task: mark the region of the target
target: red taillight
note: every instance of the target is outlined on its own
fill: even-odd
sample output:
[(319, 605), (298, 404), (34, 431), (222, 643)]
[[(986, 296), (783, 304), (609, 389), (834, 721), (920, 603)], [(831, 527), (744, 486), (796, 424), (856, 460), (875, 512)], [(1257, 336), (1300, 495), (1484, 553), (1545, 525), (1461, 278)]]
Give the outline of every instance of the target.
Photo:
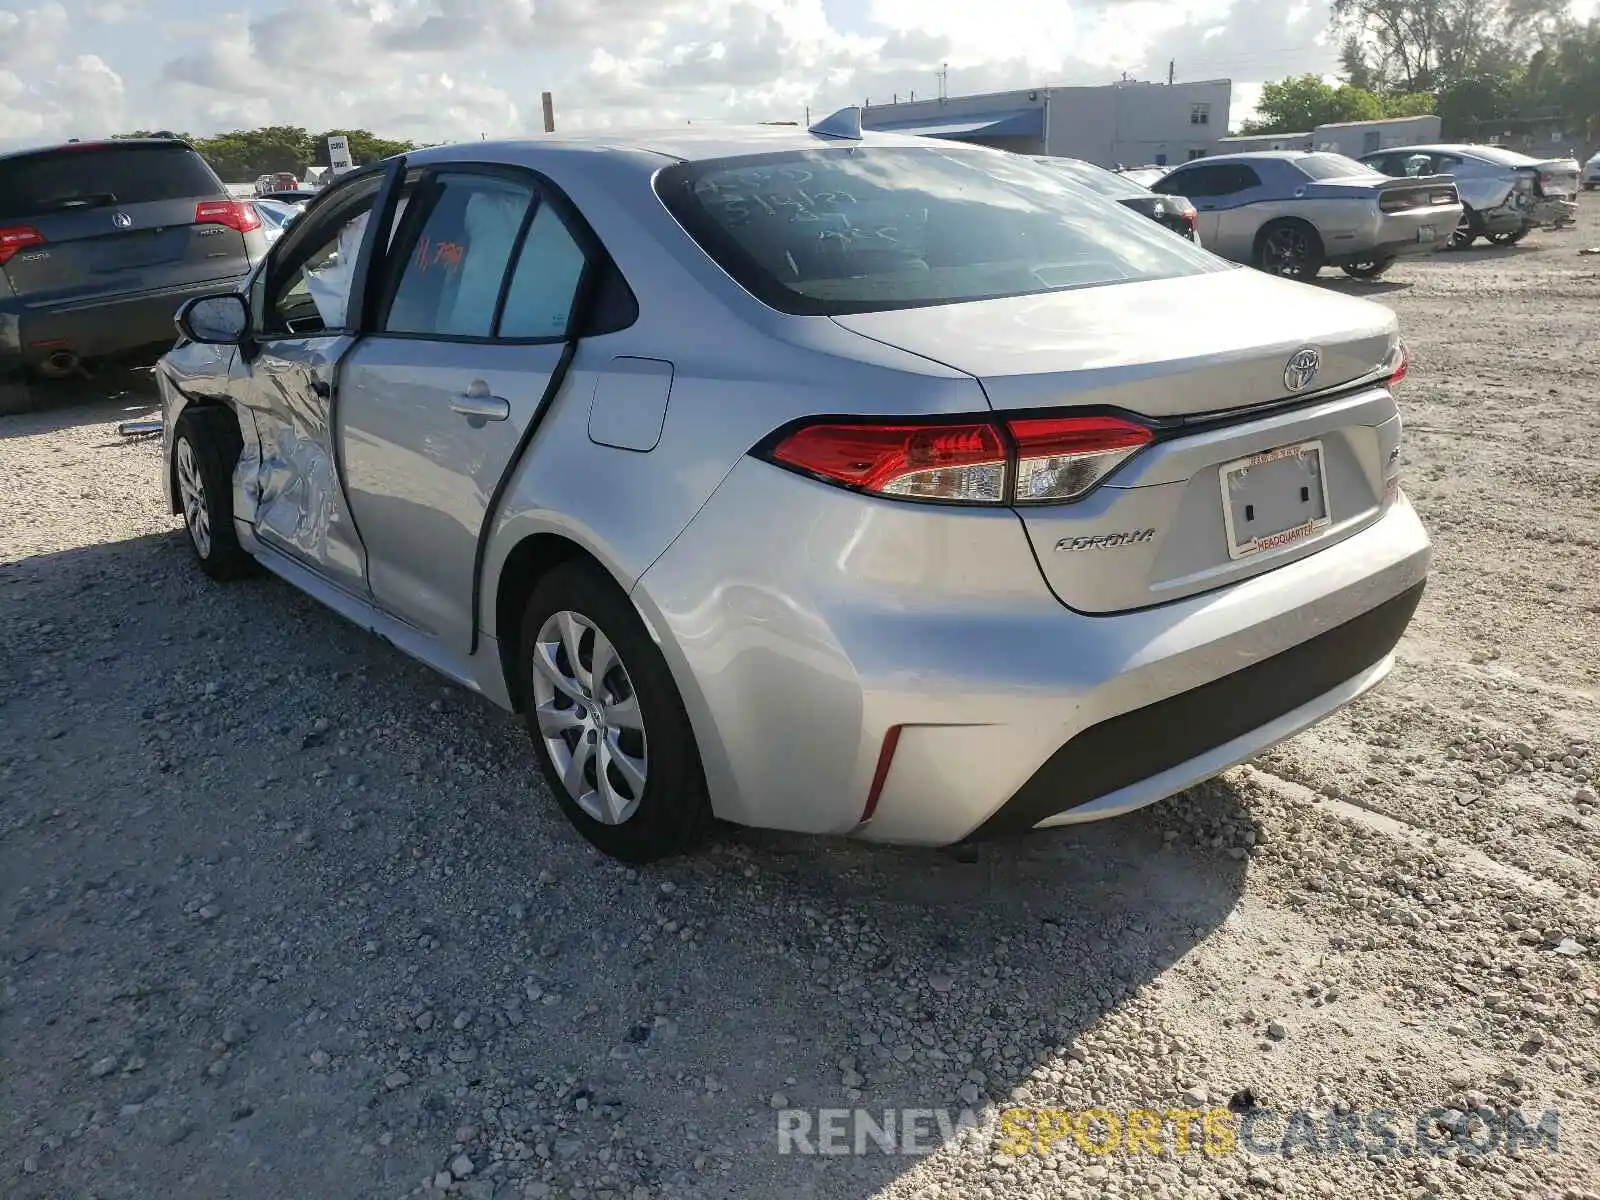
[(1398, 345), (1393, 352), (1389, 363), (1390, 373), (1387, 383), (1388, 387), (1392, 389), (1404, 381), (1408, 376), (1409, 358), (1408, 353), (1403, 343)]
[(1016, 503), (1042, 503), (1072, 500), (1086, 493), (1127, 458), (1154, 439), (1150, 428), (1114, 416), (1016, 419), (1007, 423), (1017, 448)]
[(771, 453), (775, 460), (838, 484), (887, 496), (975, 503), (1001, 503), (1005, 500), (1006, 452), (996, 429), (990, 424), (819, 424), (802, 427), (781, 441)]
[(897, 725), (888, 729), (881, 744), (880, 753), (865, 805), (860, 820), (862, 824), (870, 820), (874, 814), (887, 778), (897, 747), (902, 727)]
[(217, 224), (245, 233), (260, 228), (262, 220), (253, 205), (246, 201), (229, 200), (225, 201), (203, 201), (196, 204), (195, 224)]
[(14, 255), (28, 247), (46, 244), (46, 239), (32, 226), (16, 226), (14, 227), (0, 227), (0, 267), (9, 261)]
[(1112, 415), (1011, 418), (998, 423), (821, 423), (803, 426), (780, 439), (765, 457), (828, 482), (885, 497), (970, 504), (1038, 504), (1071, 501), (1087, 493), (1120, 464), (1154, 439), (1150, 427)]

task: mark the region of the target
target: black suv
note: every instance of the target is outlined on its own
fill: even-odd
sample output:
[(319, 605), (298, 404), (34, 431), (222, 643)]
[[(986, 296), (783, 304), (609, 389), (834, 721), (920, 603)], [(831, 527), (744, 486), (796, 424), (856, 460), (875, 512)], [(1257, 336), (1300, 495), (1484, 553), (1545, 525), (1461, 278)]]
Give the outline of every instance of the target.
[(0, 382), (28, 371), (48, 378), (70, 375), (82, 361), (174, 341), (176, 311), (190, 296), (213, 293), (246, 275), (265, 252), (268, 244), (254, 205), (233, 196), (202, 157), (181, 139), (161, 138), (79, 142), (0, 155)]

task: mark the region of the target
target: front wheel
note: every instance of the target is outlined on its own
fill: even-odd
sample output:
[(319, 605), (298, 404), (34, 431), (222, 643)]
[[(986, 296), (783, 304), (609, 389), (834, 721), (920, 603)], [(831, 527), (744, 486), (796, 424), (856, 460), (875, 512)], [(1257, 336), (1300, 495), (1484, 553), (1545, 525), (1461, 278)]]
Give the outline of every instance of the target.
[(218, 407), (186, 408), (174, 428), (172, 469), (176, 495), (180, 500), (190, 547), (202, 571), (215, 580), (228, 581), (254, 574), (255, 562), (237, 541), (232, 515), (232, 476), (244, 443), (231, 410)]
[(1342, 268), (1347, 275), (1353, 278), (1365, 280), (1374, 280), (1379, 278), (1393, 266), (1394, 262), (1393, 258), (1381, 258), (1345, 264)]
[(646, 863), (695, 849), (711, 834), (713, 819), (694, 734), (666, 661), (624, 593), (599, 566), (580, 561), (559, 565), (535, 585), (523, 615), (519, 659), (526, 720), (545, 780), (567, 818), (588, 841), (606, 854), (631, 863)]
[(1287, 220), (1270, 223), (1260, 234), (1257, 245), (1256, 266), (1265, 272), (1308, 283), (1316, 277), (1325, 261), (1323, 244), (1316, 230), (1304, 222)]
[(1451, 238), (1450, 245), (1452, 249), (1462, 250), (1472, 246), (1479, 234), (1476, 215), (1471, 209), (1464, 206), (1462, 216)]
[(1516, 231), (1501, 233), (1490, 233), (1486, 235), (1487, 241), (1496, 246), (1513, 246), (1522, 241), (1528, 235), (1529, 229), (1521, 229)]

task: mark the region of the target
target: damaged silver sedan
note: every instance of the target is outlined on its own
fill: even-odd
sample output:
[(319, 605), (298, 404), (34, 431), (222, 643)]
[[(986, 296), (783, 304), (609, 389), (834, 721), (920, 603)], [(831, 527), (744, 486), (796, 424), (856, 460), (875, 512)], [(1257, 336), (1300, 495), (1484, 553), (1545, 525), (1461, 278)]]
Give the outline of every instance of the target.
[(1382, 682), (1424, 587), (1432, 550), (1399, 480), (1402, 426), (1392, 391), (1408, 370), (1394, 314), (1381, 306), (1233, 267), (1132, 210), (1006, 152), (861, 131), (858, 112), (807, 129), (715, 129), (428, 148), (339, 179), (289, 226), (245, 288), (192, 301), (159, 371), (169, 492), (201, 570), (223, 580), (263, 567), (525, 721), (549, 791), (579, 832), (606, 853), (638, 862), (689, 849), (721, 821), (928, 846), (1113, 817), (1170, 796), (1323, 719)]

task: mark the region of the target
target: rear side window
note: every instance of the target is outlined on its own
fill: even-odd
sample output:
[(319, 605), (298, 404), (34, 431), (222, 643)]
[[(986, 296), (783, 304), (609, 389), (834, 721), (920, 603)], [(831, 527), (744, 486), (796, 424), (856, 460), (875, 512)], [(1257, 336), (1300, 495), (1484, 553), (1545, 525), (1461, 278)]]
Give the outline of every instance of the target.
[(498, 335), (507, 338), (559, 339), (565, 336), (587, 257), (553, 208), (547, 205), (539, 209), (530, 228), (506, 297)]
[(1136, 212), (1085, 191), (1022, 156), (964, 149), (856, 146), (683, 163), (660, 172), (656, 182), (659, 197), (693, 239), (746, 290), (777, 310), (795, 314), (838, 315), (1043, 293), (1127, 281), (1167, 278), (1229, 268)]
[(183, 145), (127, 146), (91, 144), (80, 148), (76, 146), (0, 159), (0, 219), (14, 219), (80, 208), (209, 197), (226, 194), (224, 185), (197, 152)]

